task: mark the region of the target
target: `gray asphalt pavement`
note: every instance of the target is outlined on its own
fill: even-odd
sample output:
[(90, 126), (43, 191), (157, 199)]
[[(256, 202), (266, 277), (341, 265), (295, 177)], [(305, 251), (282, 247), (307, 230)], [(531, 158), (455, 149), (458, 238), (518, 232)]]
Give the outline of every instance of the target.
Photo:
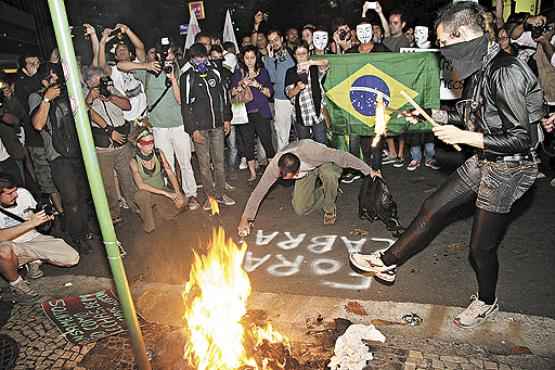
[[(321, 214), (316, 213), (303, 217), (295, 216), (290, 204), (292, 187), (277, 185), (263, 203), (252, 235), (247, 238), (248, 250), (244, 266), (250, 274), (253, 287), (256, 291), (390, 301), (457, 306), (465, 306), (476, 289), (474, 274), (467, 260), (472, 208), (462, 209), (456, 216), (461, 219), (448, 226), (426, 249), (403, 266), (394, 286), (384, 286), (368, 277), (357, 274), (348, 266), (348, 250), (372, 251), (386, 246), (394, 239), (381, 223), (371, 223), (359, 219), (357, 198), (360, 182), (341, 186), (343, 192), (337, 200), (338, 220), (334, 226), (323, 226)], [(498, 296), (503, 310), (544, 316), (555, 317), (555, 280), (552, 275), (555, 258), (555, 237), (553, 231), (555, 224), (555, 191), (546, 180), (539, 180), (533, 190), (517, 204), (514, 220), (507, 233), (500, 250), (501, 267)], [(205, 250), (212, 228), (222, 225), (231, 237), (237, 240), (236, 225), (251, 188), (247, 183), (247, 173), (237, 171), (232, 174), (230, 182), (238, 188), (229, 194), (239, 202), (237, 206), (223, 208), (221, 217), (213, 217), (201, 210), (183, 213), (176, 221), (168, 222), (161, 221), (154, 233), (145, 235), (138, 217), (124, 212), (125, 222), (117, 227), (118, 235), (128, 253), (124, 260), (130, 280), (179, 284), (186, 281), (191, 262), (192, 250)], [(383, 172), (398, 204), (401, 222), (405, 225), (414, 217), (424, 199), (446, 179), (446, 174), (423, 168), (411, 173), (403, 169), (386, 167)], [(93, 255), (83, 256), (80, 265), (71, 269), (46, 268), (49, 274), (79, 274), (99, 276), (111, 276), (103, 251), (96, 251)]]

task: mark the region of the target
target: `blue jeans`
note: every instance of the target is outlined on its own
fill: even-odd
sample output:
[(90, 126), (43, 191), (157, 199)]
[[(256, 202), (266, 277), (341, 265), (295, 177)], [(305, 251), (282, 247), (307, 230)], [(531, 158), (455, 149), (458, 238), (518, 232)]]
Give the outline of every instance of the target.
[[(429, 142), (424, 144), (425, 150), (425, 158), (428, 162), (428, 160), (432, 160), (435, 156), (435, 145), (433, 142)], [(412, 160), (415, 160), (420, 162), (422, 159), (422, 152), (421, 145), (413, 145), (415, 146), (411, 146), (410, 151)]]
[(301, 123), (296, 122), (295, 125), (296, 133), (299, 140), (306, 139), (312, 139), (319, 143), (326, 144), (327, 139), (326, 134), (326, 127), (323, 121), (319, 123), (312, 126), (306, 126)]

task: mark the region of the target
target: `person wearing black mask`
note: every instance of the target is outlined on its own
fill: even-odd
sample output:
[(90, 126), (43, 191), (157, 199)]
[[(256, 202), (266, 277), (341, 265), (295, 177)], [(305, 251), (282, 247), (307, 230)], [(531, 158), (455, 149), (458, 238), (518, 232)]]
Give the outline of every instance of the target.
[[(467, 145), (476, 149), (476, 154), (470, 158), (433, 194), (425, 201), (418, 214), (406, 231), (390, 248), (365, 255), (354, 253), (350, 256), (351, 262), (359, 269), (373, 273), (378, 281), (393, 283), (396, 277), (397, 267), (425, 248), (453, 218), (448, 217), (459, 207), (470, 202), (475, 203), (475, 210), (470, 245), (470, 262), (476, 274), (478, 290), (470, 305), (454, 319), (454, 324), (462, 328), (476, 327), (498, 309), (496, 294), (499, 264), (497, 250), (510, 220), (511, 207), (534, 183), (538, 171), (535, 159), (535, 147), (538, 141), (537, 129), (543, 114), (543, 95), (537, 80), (530, 69), (518, 59), (502, 51), (496, 43), (489, 41), (482, 27), (483, 8), (476, 3), (466, 1), (450, 5), (440, 11), (436, 26), (437, 35), (442, 55), (449, 60), (465, 82), (462, 98), (455, 113), (434, 112), (434, 118), (445, 125), (433, 129), (434, 134), (445, 143)], [(458, 123), (467, 127), (462, 129), (452, 125)]]

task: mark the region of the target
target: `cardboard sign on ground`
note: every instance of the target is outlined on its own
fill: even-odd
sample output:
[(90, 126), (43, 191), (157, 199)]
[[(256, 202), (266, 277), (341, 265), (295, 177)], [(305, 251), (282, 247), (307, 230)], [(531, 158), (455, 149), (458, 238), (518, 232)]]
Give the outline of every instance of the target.
[(113, 292), (109, 290), (104, 290), (99, 292), (77, 296), (69, 296), (62, 298), (49, 301), (42, 303), (42, 307), (43, 311), (58, 328), (67, 340), (75, 344), (80, 344), (97, 341), (97, 340), (126, 331), (126, 326), (119, 302)]

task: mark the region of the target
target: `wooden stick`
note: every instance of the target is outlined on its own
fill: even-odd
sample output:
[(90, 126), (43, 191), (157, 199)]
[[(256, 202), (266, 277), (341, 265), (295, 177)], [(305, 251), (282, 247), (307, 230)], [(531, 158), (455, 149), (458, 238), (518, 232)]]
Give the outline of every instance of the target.
[[(404, 91), (400, 91), (400, 93), (415, 109), (416, 110), (434, 127), (438, 127), (442, 125), (440, 125), (434, 121), (432, 117), (421, 107)], [(452, 146), (458, 151), (462, 151), (461, 147), (457, 144), (452, 144)]]

